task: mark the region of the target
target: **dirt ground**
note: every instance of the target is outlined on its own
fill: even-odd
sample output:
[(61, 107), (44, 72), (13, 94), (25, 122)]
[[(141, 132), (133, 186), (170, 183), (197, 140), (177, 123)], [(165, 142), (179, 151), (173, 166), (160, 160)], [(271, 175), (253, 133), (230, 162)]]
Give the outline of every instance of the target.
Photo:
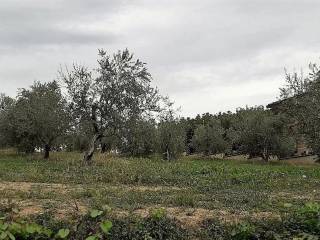
[[(224, 210), (212, 210), (201, 208), (152, 206), (154, 207), (150, 207), (140, 208), (130, 212), (120, 209), (113, 209), (112, 212), (117, 215), (125, 215), (134, 214), (141, 217), (146, 217), (153, 209), (164, 208), (167, 215), (178, 220), (183, 227), (196, 228), (205, 220), (213, 217), (219, 219), (224, 222), (230, 222), (234, 223), (250, 216), (257, 219), (274, 218), (279, 218), (279, 216), (271, 212), (246, 212), (244, 211), (232, 212)], [(64, 202), (45, 198), (39, 199), (12, 199), (0, 198), (0, 204), (14, 209), (14, 214), (18, 217), (26, 217), (37, 214), (45, 213), (49, 208), (56, 218), (62, 219), (77, 215), (85, 215), (91, 208), (85, 203), (78, 200)], [(0, 191), (31, 193), (33, 189), (40, 189), (45, 194), (56, 193), (65, 194), (82, 189), (81, 185), (52, 184), (42, 183), (19, 182), (0, 182)], [(163, 187), (135, 186), (124, 186), (109, 186), (112, 188), (122, 188), (133, 189), (143, 194), (144, 191), (150, 191), (177, 190), (178, 188)]]
[[(317, 164), (316, 161), (316, 156), (314, 155), (310, 155), (312, 156), (304, 156), (292, 158), (284, 159), (279, 160), (275, 158), (270, 160), (272, 162), (281, 162), (294, 165), (312, 165)], [(235, 160), (246, 161), (250, 161), (254, 162), (263, 160), (260, 158), (254, 158), (249, 160), (247, 155), (238, 155), (234, 156), (226, 157), (225, 159)], [(216, 155), (215, 157), (217, 157)]]

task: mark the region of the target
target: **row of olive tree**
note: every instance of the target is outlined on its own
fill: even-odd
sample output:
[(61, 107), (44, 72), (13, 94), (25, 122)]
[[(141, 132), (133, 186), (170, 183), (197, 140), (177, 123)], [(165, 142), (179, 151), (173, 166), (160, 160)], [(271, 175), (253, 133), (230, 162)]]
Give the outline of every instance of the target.
[(205, 114), (192, 119), (185, 119), (184, 123), (186, 127), (186, 144), (188, 153), (199, 152), (210, 154), (225, 152), (225, 153), (232, 152), (247, 154), (251, 157), (259, 156), (267, 161), (272, 156), (276, 156), (280, 158), (291, 156), (295, 150), (296, 140), (303, 135), (307, 145), (316, 155), (320, 156), (320, 68), (315, 64), (309, 64), (310, 69), (309, 73), (306, 77), (301, 74), (294, 73), (292, 74), (286, 73), (286, 85), (280, 89), (280, 100), (277, 102), (275, 111), (265, 110), (261, 107), (253, 108), (240, 109), (235, 113), (228, 112), (214, 116), (210, 114)]
[[(290, 123), (288, 118), (281, 114), (276, 114), (261, 107), (238, 109), (236, 113), (231, 112), (215, 115), (205, 114), (202, 116), (198, 116), (194, 119), (188, 119), (183, 122), (192, 122), (196, 124), (187, 124), (187, 132), (194, 132), (186, 136), (190, 137), (186, 148), (191, 148), (193, 152), (203, 153), (204, 155), (223, 153), (224, 154), (247, 154), (249, 158), (260, 157), (266, 161), (272, 156), (276, 156), (279, 158), (287, 157), (293, 154), (295, 150), (295, 134), (289, 128)], [(194, 131), (189, 130), (191, 125)]]
[[(121, 152), (135, 156), (146, 155), (157, 152), (163, 154), (165, 158), (169, 160), (178, 156), (182, 149), (181, 144), (176, 144), (181, 136), (177, 126), (178, 121), (168, 98), (161, 96), (156, 88), (151, 86), (152, 77), (146, 68), (146, 64), (136, 59), (127, 49), (108, 56), (104, 50), (100, 50), (97, 69), (90, 71), (85, 67), (76, 65), (70, 70), (60, 70), (60, 81), (63, 88), (55, 81), (47, 83), (36, 82), (28, 89), (23, 89), (19, 91), (18, 95), (15, 99), (2, 95), (0, 99), (0, 141), (3, 146), (12, 146), (17, 147), (19, 151), (30, 152), (40, 149), (44, 151), (44, 157), (48, 159), (50, 150), (55, 149), (67, 149), (74, 150), (76, 146), (85, 151), (84, 158), (85, 162), (90, 163), (97, 146), (100, 145), (103, 152), (115, 148)], [(66, 92), (65, 96), (61, 92)]]
[[(176, 158), (184, 152), (191, 154), (196, 152), (207, 155), (220, 153), (229, 154), (246, 154), (250, 157), (260, 157), (267, 162), (272, 155), (281, 158), (292, 155), (295, 149), (295, 138), (297, 133), (302, 133), (306, 135), (310, 145), (316, 153), (320, 152), (320, 143), (319, 139), (320, 127), (319, 121), (320, 109), (320, 75), (319, 70), (315, 65), (311, 65), (311, 72), (308, 78), (300, 77), (296, 74), (287, 74), (287, 86), (281, 90), (282, 108), (276, 113), (261, 107), (239, 109), (234, 113), (230, 112), (213, 115), (208, 113), (191, 118), (177, 118), (172, 105), (168, 99), (159, 94), (158, 90), (151, 85), (152, 78), (144, 63), (134, 57), (128, 50), (120, 51), (112, 55), (107, 55), (104, 50), (99, 50), (98, 68), (91, 71), (85, 67), (74, 65), (72, 69), (60, 70), (60, 84), (56, 81), (45, 83), (36, 82), (28, 89), (21, 89), (15, 99), (0, 94), (0, 145), (5, 146), (15, 146), (19, 151), (32, 152), (38, 149), (43, 150), (45, 159), (49, 157), (49, 152), (54, 149), (79, 150), (85, 152), (83, 160), (87, 163), (91, 163), (95, 151), (98, 145), (102, 152), (116, 149), (122, 153), (132, 156), (145, 156), (156, 153), (162, 154), (164, 159), (170, 160)], [(290, 128), (293, 124), (298, 127)]]
[[(3, 95), (1, 97), (0, 128), (2, 145), (15, 146), (21, 151), (32, 152), (36, 149), (44, 149), (44, 158), (48, 158), (51, 149), (61, 149), (86, 151), (85, 160), (88, 161), (88, 150), (91, 155), (90, 160), (95, 149), (99, 144), (102, 152), (117, 149), (123, 154), (134, 156), (146, 156), (156, 153), (162, 153), (164, 159), (170, 160), (178, 157), (185, 151), (190, 154), (194, 152), (202, 153), (206, 155), (220, 153), (233, 154), (247, 154), (251, 157), (261, 157), (266, 161), (272, 156), (285, 157), (291, 155), (294, 150), (294, 135), (288, 130), (289, 123), (287, 118), (279, 114), (275, 114), (260, 107), (254, 108), (239, 109), (236, 113), (226, 113), (215, 115), (205, 114), (192, 119), (177, 119), (171, 103), (165, 100), (166, 106), (158, 106), (158, 121), (149, 114), (148, 117), (140, 115), (128, 118), (123, 118), (117, 127), (113, 125), (104, 125), (101, 135), (97, 138), (95, 124), (101, 124), (99, 129), (102, 129), (102, 121), (93, 121), (90, 115), (86, 118), (74, 110), (74, 101), (68, 102), (65, 97), (61, 94), (61, 90), (56, 81), (42, 84), (37, 82), (28, 90), (22, 89), (15, 100)], [(93, 135), (94, 142), (91, 140)]]

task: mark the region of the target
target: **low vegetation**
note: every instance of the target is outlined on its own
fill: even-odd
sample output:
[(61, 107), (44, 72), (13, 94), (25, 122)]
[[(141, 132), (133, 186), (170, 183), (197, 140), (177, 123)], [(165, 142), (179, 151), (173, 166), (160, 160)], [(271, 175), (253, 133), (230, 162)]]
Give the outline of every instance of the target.
[[(261, 236), (257, 239), (275, 239), (261, 234), (268, 229), (276, 236), (318, 235), (317, 228), (307, 228), (308, 224), (318, 224), (317, 218), (308, 218), (309, 210), (316, 214), (320, 200), (318, 188), (320, 181), (320, 168), (316, 165), (305, 165), (275, 161), (265, 164), (258, 161), (220, 160), (200, 157), (185, 157), (175, 162), (166, 162), (157, 157), (149, 158), (121, 158), (99, 153), (93, 166), (85, 166), (79, 159), (80, 153), (53, 153), (49, 161), (43, 161), (40, 155), (18, 155), (11, 151), (1, 152), (0, 163), (0, 194), (1, 206), (0, 211), (9, 221), (23, 218), (29, 220), (25, 223), (32, 223), (35, 216), (41, 218), (50, 213), (50, 217), (61, 224), (43, 225), (52, 231), (54, 237), (61, 228), (70, 230), (70, 239), (83, 239), (91, 234), (97, 237), (103, 236), (99, 227), (100, 221), (94, 221), (97, 227), (90, 223), (90, 229), (85, 231), (83, 235), (75, 235), (74, 228), (87, 219), (84, 215), (94, 209), (110, 212), (101, 221), (112, 221), (113, 229), (106, 239), (140, 239), (150, 234), (150, 239), (192, 239), (196, 237), (202, 239), (256, 239), (254, 236)], [(165, 216), (160, 222), (149, 216), (156, 209), (163, 209)], [(170, 237), (161, 238), (152, 234), (169, 234)], [(52, 226), (59, 226), (58, 230)], [(41, 221), (36, 221), (41, 225)]]
[(195, 231), (191, 231), (180, 226), (176, 219), (168, 217), (164, 209), (152, 209), (145, 218), (128, 216), (126, 217), (118, 217), (112, 214), (112, 210), (92, 210), (84, 216), (79, 217), (73, 222), (63, 222), (56, 219), (49, 212), (34, 217), (28, 221), (19, 219), (8, 219), (4, 216), (0, 222), (0, 239), (84, 239), (88, 240), (111, 239), (182, 239), (191, 239), (200, 237), (202, 239), (233, 239), (237, 240), (256, 239), (318, 239), (320, 232), (319, 222), (320, 204), (309, 203), (295, 211), (294, 214), (285, 215), (280, 219), (264, 221), (259, 220), (236, 223), (222, 223), (214, 219), (210, 219), (203, 221), (201, 226)]

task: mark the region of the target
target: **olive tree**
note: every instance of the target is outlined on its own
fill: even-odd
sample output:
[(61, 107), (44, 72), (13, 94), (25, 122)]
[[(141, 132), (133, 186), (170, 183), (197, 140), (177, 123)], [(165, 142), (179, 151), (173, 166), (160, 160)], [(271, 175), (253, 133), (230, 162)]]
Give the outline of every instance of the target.
[(7, 147), (12, 146), (13, 142), (13, 138), (11, 129), (12, 125), (11, 126), (12, 112), (12, 108), (14, 107), (15, 101), (14, 99), (4, 94), (0, 94), (0, 147)]
[(135, 120), (128, 124), (128, 127), (123, 130), (121, 134), (121, 139), (118, 145), (120, 151), (125, 154), (132, 156), (141, 156), (145, 157), (150, 155), (156, 152), (156, 131), (155, 122), (152, 120)]
[(320, 83), (320, 68), (315, 64), (310, 64), (310, 71), (308, 76), (304, 78), (303, 74), (293, 73), (294, 74), (286, 73), (286, 85), (280, 89), (280, 94), (281, 104), (279, 104), (281, 111), (286, 113), (291, 118), (293, 123), (296, 125), (299, 132), (305, 136), (308, 144), (317, 155), (320, 156)]
[(183, 124), (176, 115), (177, 110), (173, 108), (173, 103), (166, 98), (164, 104), (166, 105), (164, 109), (160, 115), (160, 121), (157, 127), (157, 138), (158, 152), (162, 155), (164, 160), (168, 160), (169, 161), (178, 158), (182, 154), (185, 149), (185, 132)]
[(253, 108), (239, 109), (236, 118), (236, 122), (234, 126), (235, 130), (235, 136), (241, 152), (249, 155), (249, 158), (256, 157), (261, 157), (264, 161), (268, 161), (271, 156), (278, 156), (278, 158), (293, 155), (295, 148), (295, 142), (294, 138), (289, 131), (288, 119), (284, 116), (280, 114), (276, 115), (270, 111), (266, 111), (261, 107)]
[(66, 146), (68, 151), (74, 151), (85, 152), (88, 147), (90, 140), (91, 129), (91, 125), (90, 122), (82, 122), (80, 123), (75, 120), (77, 119), (72, 118), (71, 123), (72, 128), (71, 128), (66, 137)]
[(108, 56), (104, 50), (99, 50), (98, 68), (90, 72), (86, 67), (74, 65), (72, 70), (61, 71), (61, 77), (66, 86), (70, 102), (70, 106), (74, 114), (79, 121), (90, 121), (92, 126), (93, 134), (88, 151), (84, 154), (84, 160), (88, 163), (92, 162), (92, 158), (97, 144), (104, 138), (106, 134), (119, 134), (119, 130), (125, 128), (129, 120), (151, 114), (160, 110), (159, 103), (161, 98), (157, 89), (151, 86), (151, 82), (152, 78), (146, 67), (146, 64), (138, 59), (134, 59), (134, 57), (127, 49)]
[(212, 119), (209, 123), (204, 125), (200, 125), (196, 128), (195, 133), (193, 137), (193, 144), (197, 152), (200, 152), (205, 154), (205, 155), (221, 153), (224, 153), (225, 151), (228, 147), (228, 143), (225, 139), (224, 137), (225, 133), (224, 129), (221, 124), (221, 121), (217, 119)]
[(65, 100), (61, 92), (61, 89), (56, 81), (45, 83), (36, 82), (28, 89), (20, 89), (14, 109), (13, 120), (15, 133), (20, 145), (24, 146), (33, 148), (37, 147), (44, 149), (44, 158), (49, 158), (49, 154), (53, 146), (62, 146), (60, 140), (66, 133), (69, 127), (70, 118)]

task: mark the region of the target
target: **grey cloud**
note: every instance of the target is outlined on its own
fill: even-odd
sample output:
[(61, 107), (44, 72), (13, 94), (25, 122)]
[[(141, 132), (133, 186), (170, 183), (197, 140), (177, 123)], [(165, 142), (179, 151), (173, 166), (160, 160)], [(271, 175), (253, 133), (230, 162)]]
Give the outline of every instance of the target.
[(1, 3), (0, 12), (0, 45), (4, 45), (10, 47), (31, 45), (70, 44), (90, 44), (94, 43), (101, 44), (108, 44), (117, 39), (117, 34), (108, 31), (108, 24), (105, 25), (104, 31), (95, 32), (86, 26), (93, 21), (100, 21), (108, 16), (113, 14), (118, 11), (123, 6), (126, 1), (105, 1), (99, 0), (87, 1), (83, 0), (77, 1), (73, 0), (69, 1), (43, 1), (37, 0), (33, 1), (29, 0), (23, 1), (11, 1), (5, 0)]
[[(176, 21), (168, 23), (168, 28), (160, 29), (155, 36), (151, 44), (158, 44), (154, 49), (150, 44), (151, 54), (157, 55), (158, 64), (165, 64), (169, 61), (175, 64), (190, 62), (203, 62), (215, 60), (219, 62), (226, 60), (229, 61), (238, 58), (242, 58), (252, 56), (265, 49), (282, 46), (289, 46), (308, 43), (320, 45), (315, 40), (319, 38), (319, 34), (313, 28), (315, 22), (320, 18), (317, 12), (320, 6), (320, 2), (312, 1), (308, 1), (304, 4), (300, 1), (241, 1), (202, 1), (201, 3), (194, 1), (186, 1), (194, 3), (189, 5), (176, 5), (172, 4), (178, 17)], [(146, 23), (141, 25), (142, 32), (152, 31), (157, 28)], [(171, 53), (169, 59), (167, 56), (169, 52)], [(141, 34), (138, 30), (136, 34)], [(161, 41), (157, 41), (160, 37)]]
[(34, 27), (19, 29), (14, 29), (9, 32), (5, 29), (0, 31), (0, 39), (1, 37), (0, 45), (4, 45), (8, 47), (21, 46), (42, 45), (46, 45), (73, 44), (108, 44), (116, 41), (118, 36), (112, 33), (99, 33), (91, 32), (79, 31), (75, 29), (63, 29), (56, 27), (51, 26), (51, 27)]
[(102, 47), (111, 52), (127, 47), (135, 52), (136, 56), (147, 62), (156, 84), (165, 94), (169, 94), (184, 109), (182, 114), (189, 115), (204, 111), (233, 110), (234, 106), (264, 104), (276, 97), (283, 78), (283, 67), (301, 67), (320, 57), (320, 34), (317, 29), (320, 18), (319, 14), (320, 4), (319, 0), (271, 0), (267, 1), (249, 0), (85, 0), (54, 0), (50, 1), (36, 0), (2, 0), (0, 4), (0, 90), (14, 95), (13, 89), (31, 84), (35, 79), (50, 80), (54, 78), (58, 65), (77, 61), (94, 67), (97, 49)]

